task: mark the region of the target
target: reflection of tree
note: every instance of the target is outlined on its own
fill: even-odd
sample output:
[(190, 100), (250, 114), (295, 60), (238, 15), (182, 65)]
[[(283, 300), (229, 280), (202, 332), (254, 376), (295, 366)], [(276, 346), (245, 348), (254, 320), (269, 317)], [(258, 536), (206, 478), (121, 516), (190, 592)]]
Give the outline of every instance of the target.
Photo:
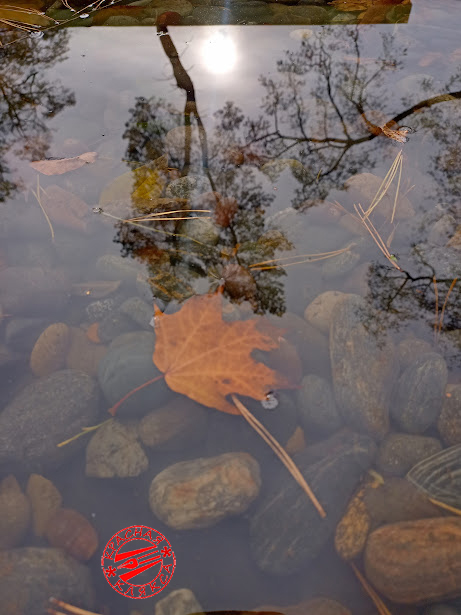
[[(177, 85), (187, 93), (184, 112), (174, 111), (163, 102), (153, 99), (135, 107), (125, 137), (129, 139), (128, 157), (138, 162), (146, 162), (163, 152), (161, 136), (182, 120), (182, 156), (170, 157), (170, 163), (177, 165), (182, 176), (197, 172), (208, 175), (212, 188), (225, 197), (236, 198), (239, 208), (230, 225), (222, 230), (219, 245), (227, 253), (238, 246), (232, 260), (244, 266), (280, 253), (277, 246), (262, 255), (256, 240), (266, 237), (264, 212), (273, 200), (273, 193), (264, 189), (259, 171), (277, 173), (277, 161), (289, 159), (297, 164), (290, 166), (297, 187), (292, 205), (296, 208), (307, 200), (325, 199), (332, 188), (342, 188), (346, 179), (355, 173), (374, 170), (389, 148), (394, 158), (394, 142), (381, 136), (383, 126), (394, 128), (405, 120), (415, 128), (428, 127), (441, 152), (436, 160), (444, 165), (444, 175), (452, 167), (451, 187), (446, 177), (438, 182), (456, 194), (459, 136), (450, 119), (449, 105), (461, 97), (457, 75), (450, 76), (439, 94), (433, 91), (428, 83), (421, 85), (424, 100), (415, 102), (396, 95), (392, 86), (399, 79), (398, 71), (404, 68), (406, 49), (389, 34), (381, 34), (379, 50), (374, 39), (373, 57), (367, 57), (366, 29), (325, 27), (303, 40), (296, 51), (288, 52), (277, 62), (277, 77), (261, 77), (260, 81), (265, 91), (261, 106), (264, 113), (257, 118), (247, 117), (234, 102), (229, 102), (215, 114), (215, 125), (212, 133), (207, 134), (198, 114), (192, 81), (182, 66), (170, 37), (163, 31), (162, 45), (171, 63)], [(418, 297), (408, 308), (408, 318), (414, 313), (415, 305), (422, 309), (433, 311), (433, 298), (428, 295), (432, 282), (430, 270), (420, 277), (414, 262), (408, 259), (408, 272), (376, 267), (371, 299), (376, 308), (393, 311), (398, 301), (411, 294)], [(280, 282), (272, 272), (260, 272), (256, 282), (267, 298), (276, 287), (276, 296), (281, 297)], [(211, 269), (218, 277), (223, 268), (215, 257), (202, 260), (204, 276)], [(283, 305), (278, 298), (272, 303), (259, 299), (259, 309), (270, 309), (266, 305)], [(143, 127), (152, 124), (148, 131), (135, 130), (140, 121)], [(404, 316), (403, 302), (394, 312)], [(440, 284), (449, 284), (451, 280), (441, 277)], [(388, 300), (397, 290), (396, 299)], [(406, 244), (407, 254), (412, 246)]]
[(44, 76), (44, 71), (65, 58), (69, 35), (66, 30), (50, 31), (40, 40), (23, 37), (21, 32), (6, 30), (1, 33), (3, 43), (18, 39), (14, 45), (7, 45), (0, 49), (1, 66), (0, 75), (0, 201), (4, 200), (19, 186), (8, 178), (10, 170), (5, 159), (8, 153), (14, 148), (14, 155), (30, 160), (39, 159), (45, 157), (50, 146), (51, 134), (47, 121), (69, 105), (75, 104), (74, 94), (59, 83), (47, 80)]

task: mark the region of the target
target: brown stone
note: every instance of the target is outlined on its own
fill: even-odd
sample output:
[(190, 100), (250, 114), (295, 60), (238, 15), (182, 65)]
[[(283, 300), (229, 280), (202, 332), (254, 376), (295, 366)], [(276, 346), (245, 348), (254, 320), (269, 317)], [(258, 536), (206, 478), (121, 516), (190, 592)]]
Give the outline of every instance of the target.
[(34, 374), (39, 377), (47, 376), (63, 367), (67, 350), (69, 343), (69, 327), (63, 323), (55, 323), (46, 328), (42, 333), (36, 342), (31, 354), (30, 363), (31, 369)]
[(461, 517), (445, 517), (397, 523), (377, 529), (368, 538), (364, 556), (366, 576), (378, 591), (394, 602), (408, 604), (417, 604), (453, 598), (461, 595)]
[(51, 481), (40, 475), (36, 474), (32, 474), (29, 478), (26, 489), (26, 493), (31, 505), (33, 526), (34, 534), (39, 537), (44, 535), (46, 526), (49, 520), (61, 506), (62, 500), (61, 494)]
[(90, 559), (95, 552), (98, 546), (98, 537), (96, 531), (89, 521), (80, 513), (72, 509), (68, 509), (60, 508), (49, 520), (46, 527), (46, 537), (52, 547), (58, 547), (63, 549), (77, 560), (86, 561)]

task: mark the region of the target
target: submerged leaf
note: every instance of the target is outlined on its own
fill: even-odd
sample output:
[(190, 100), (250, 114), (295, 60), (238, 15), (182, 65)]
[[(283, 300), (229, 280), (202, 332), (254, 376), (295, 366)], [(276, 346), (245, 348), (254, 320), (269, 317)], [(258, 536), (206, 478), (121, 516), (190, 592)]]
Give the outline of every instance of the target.
[(193, 297), (189, 299), (177, 313), (170, 315), (164, 315), (156, 308), (156, 333), (157, 339), (153, 360), (158, 369), (164, 373), (165, 380), (171, 389), (209, 407), (233, 414), (239, 414), (237, 408), (227, 400), (226, 396), (234, 393), (260, 400), (270, 391), (277, 388), (288, 388), (292, 386), (288, 380), (263, 364), (256, 362), (250, 354), (256, 348), (267, 351), (277, 348), (280, 331), (274, 327), (264, 326), (264, 333), (257, 328), (258, 319), (244, 321), (224, 322), (222, 316), (222, 298), (220, 294)]
[(31, 161), (30, 166), (41, 173), (49, 176), (54, 175), (60, 175), (79, 168), (87, 164), (94, 163), (97, 156), (97, 152), (88, 152), (79, 156), (70, 158), (48, 159), (37, 161)]

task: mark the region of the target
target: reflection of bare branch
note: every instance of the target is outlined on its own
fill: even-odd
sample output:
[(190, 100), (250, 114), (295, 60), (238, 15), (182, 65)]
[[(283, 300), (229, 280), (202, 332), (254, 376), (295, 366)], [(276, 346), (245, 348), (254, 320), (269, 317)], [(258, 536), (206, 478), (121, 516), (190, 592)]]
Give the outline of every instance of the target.
[(168, 32), (167, 26), (157, 26), (157, 31), (164, 51), (170, 61), (175, 79), (178, 87), (186, 92), (186, 101), (184, 113), (186, 132), (185, 155), (186, 159), (185, 164), (184, 174), (187, 174), (190, 163), (190, 116), (194, 115), (196, 119), (197, 123), (202, 153), (202, 164), (205, 172), (210, 182), (212, 189), (215, 190), (215, 186), (209, 170), (208, 149), (208, 143), (205, 129), (197, 107), (194, 85), (189, 75), (181, 62), (179, 55), (173, 42)]

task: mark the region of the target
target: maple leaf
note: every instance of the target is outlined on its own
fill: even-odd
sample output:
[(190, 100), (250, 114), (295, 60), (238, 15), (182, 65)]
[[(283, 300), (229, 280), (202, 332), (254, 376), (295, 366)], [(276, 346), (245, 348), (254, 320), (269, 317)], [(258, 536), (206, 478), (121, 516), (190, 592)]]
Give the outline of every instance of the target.
[[(129, 392), (108, 411), (113, 415), (128, 397), (164, 377), (170, 388), (206, 406), (235, 415), (242, 415), (275, 452), (310, 498), (321, 516), (325, 518), (325, 512), (293, 461), (277, 441), (237, 398), (237, 394), (261, 400), (274, 388), (290, 388), (294, 386), (288, 379), (251, 357), (253, 349), (268, 351), (278, 348), (281, 331), (265, 321), (263, 327), (258, 328), (259, 321), (255, 319), (227, 322), (222, 319), (222, 293), (211, 295), (195, 296), (187, 300), (178, 312), (168, 315), (155, 308), (156, 340), (153, 362), (162, 373)], [(227, 396), (231, 397), (233, 404), (228, 400)]]
[(240, 414), (239, 410), (225, 398), (233, 393), (261, 400), (273, 389), (293, 387), (287, 379), (262, 363), (256, 362), (251, 355), (252, 350), (257, 349), (268, 351), (278, 348), (281, 331), (270, 325), (264, 324), (264, 331), (258, 329), (258, 319), (227, 322), (222, 319), (222, 299), (220, 294), (191, 297), (176, 314), (165, 315), (156, 307), (156, 345), (152, 360), (163, 374), (169, 387), (176, 392), (186, 395), (201, 404), (232, 414)]

